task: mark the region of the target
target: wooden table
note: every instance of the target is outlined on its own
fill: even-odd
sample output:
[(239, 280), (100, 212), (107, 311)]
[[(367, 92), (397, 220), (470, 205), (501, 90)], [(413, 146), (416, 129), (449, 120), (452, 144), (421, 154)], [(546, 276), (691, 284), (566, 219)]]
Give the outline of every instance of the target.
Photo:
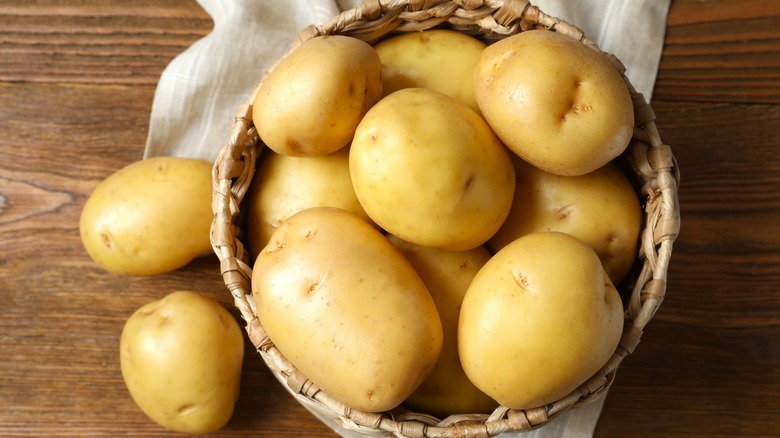
[[(172, 58), (211, 30), (212, 21), (194, 0), (139, 0), (116, 2), (97, 0), (0, 0), (0, 436), (171, 436), (148, 420), (129, 399), (118, 367), (118, 338), (125, 319), (140, 305), (176, 289), (198, 289), (230, 308), (232, 302), (222, 283), (215, 257), (205, 257), (174, 273), (150, 278), (120, 277), (103, 272), (86, 255), (78, 235), (78, 216), (92, 188), (105, 176), (142, 156), (152, 100), (160, 73)], [(599, 437), (687, 437), (778, 436), (780, 432), (780, 41), (780, 2), (769, 0), (674, 0), (670, 11), (664, 51), (653, 102), (662, 138), (673, 147), (681, 169), (682, 232), (674, 248), (666, 299), (635, 353), (621, 365), (596, 431)], [(219, 436), (335, 436), (282, 390), (252, 350), (248, 348), (243, 385), (235, 416)]]

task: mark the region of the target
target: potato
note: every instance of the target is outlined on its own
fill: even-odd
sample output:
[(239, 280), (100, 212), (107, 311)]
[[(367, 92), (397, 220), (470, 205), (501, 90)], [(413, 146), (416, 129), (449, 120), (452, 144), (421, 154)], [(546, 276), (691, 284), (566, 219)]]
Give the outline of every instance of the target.
[(374, 47), (378, 54), (383, 66), (383, 96), (402, 89), (420, 87), (435, 90), (461, 101), (475, 111), (479, 112), (473, 85), (474, 68), (486, 44), (466, 34), (446, 29), (435, 29), (418, 32), (410, 32), (391, 37), (378, 43)]
[(292, 156), (317, 156), (331, 154), (349, 143), (359, 122), (368, 109), (381, 98), (382, 90), (382, 66), (376, 51), (367, 43), (355, 38), (337, 35), (317, 37), (306, 41), (290, 53), (271, 69), (260, 85), (253, 103), (253, 122), (263, 142), (270, 148), (280, 154)]
[(143, 305), (126, 321), (120, 337), (120, 361), (122, 376), (134, 401), (147, 416), (160, 425), (173, 431), (191, 433), (209, 433), (221, 429), (231, 418), (239, 392), (244, 350), (242, 331), (230, 313), (216, 302), (204, 295), (191, 291), (175, 291), (159, 300)]
[(384, 411), (396, 407), (415, 390), (434, 366), (442, 348), (442, 327), (432, 298), (415, 270), (381, 232), (351, 213), (335, 207), (313, 207), (292, 215), (275, 231), (269, 244), (256, 259), (252, 276), (252, 290), (259, 320), (269, 337), (284, 356), (319, 388), (351, 408), (372, 412)]
[(632, 137), (634, 121), (633, 104), (626, 84), (619, 73), (604, 56), (572, 38), (548, 30), (532, 30), (513, 35), (489, 46), (483, 53), (476, 67), (474, 80), (477, 101), (486, 120), (505, 144), (518, 155), (531, 164), (546, 171), (561, 175), (581, 175), (594, 171), (622, 153)]
[(293, 214), (306, 208), (320, 206), (330, 206), (342, 208), (373, 224), (358, 201), (353, 188), (349, 171), (349, 147), (345, 147), (330, 155), (304, 158), (284, 156), (270, 151), (265, 155), (255, 176), (246, 201), (247, 219), (247, 229), (250, 252), (255, 258), (266, 245), (272, 233), (286, 219)]
[(211, 163), (202, 160), (176, 157), (154, 157), (132, 163), (114, 173), (99, 183), (91, 193), (82, 210), (80, 220), (80, 236), (87, 253), (99, 266), (112, 273), (132, 275), (154, 275), (172, 271), (186, 265), (195, 258), (211, 250), (210, 229), (213, 218), (211, 207), (212, 194)]
[(441, 319), (444, 334), (442, 351), (436, 364), (428, 376), (404, 404), (416, 411), (424, 412), (444, 418), (452, 414), (477, 413), (490, 413), (499, 404), (474, 386), (463, 371), (458, 354), (458, 321), (462, 300), (472, 279), (491, 256), (486, 247), (482, 246), (466, 251), (450, 251), (420, 246), (402, 240), (395, 236), (389, 235), (390, 241), (399, 248), (418, 273), (431, 294)]
[(377, 224), (390, 233), (415, 244), (451, 250), (468, 250), (483, 244), (499, 229), (511, 208), (515, 179), (510, 154), (478, 114), (453, 98), (432, 90), (421, 88), (406, 88), (385, 97), (370, 110), (358, 126), (350, 151), (350, 172), (356, 194), (366, 212)]
[(592, 247), (599, 257), (613, 284), (619, 284), (628, 273), (636, 257), (639, 233), (642, 223), (642, 212), (637, 195), (627, 177), (611, 164), (581, 176), (559, 176), (538, 169), (517, 158), (515, 162), (516, 170), (516, 190), (512, 208), (503, 226), (487, 243), (494, 253), (521, 236), (539, 231), (558, 231), (573, 235)]
[(622, 334), (624, 316), (621, 299), (592, 249), (575, 237), (561, 232), (539, 232), (516, 239), (493, 256), (479, 272), (472, 282), (463, 301), (459, 323), (459, 353), (464, 371), (473, 383), (504, 406), (515, 409), (527, 409), (544, 406), (569, 394), (604, 366), (616, 349)]

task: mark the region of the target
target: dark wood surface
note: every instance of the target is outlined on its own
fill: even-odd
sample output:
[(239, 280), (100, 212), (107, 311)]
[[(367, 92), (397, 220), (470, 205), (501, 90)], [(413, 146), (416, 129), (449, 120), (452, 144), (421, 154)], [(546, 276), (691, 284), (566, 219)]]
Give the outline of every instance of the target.
[[(147, 419), (129, 399), (118, 368), (118, 339), (124, 321), (137, 307), (176, 289), (200, 289), (231, 309), (231, 299), (222, 284), (215, 257), (205, 257), (176, 272), (147, 279), (117, 276), (101, 271), (85, 254), (78, 235), (78, 216), (92, 188), (110, 173), (142, 157), (152, 100), (160, 73), (171, 59), (211, 30), (212, 21), (194, 0), (137, 0), (117, 2), (98, 0), (0, 0), (0, 436), (173, 436)], [(780, 2), (763, 0), (673, 0), (653, 104), (662, 138), (673, 147), (681, 169), (682, 232), (674, 247), (666, 299), (633, 355), (622, 363), (595, 433), (599, 437), (764, 437), (780, 435)], [(288, 396), (248, 347), (241, 395), (233, 419), (218, 436), (336, 436)]]

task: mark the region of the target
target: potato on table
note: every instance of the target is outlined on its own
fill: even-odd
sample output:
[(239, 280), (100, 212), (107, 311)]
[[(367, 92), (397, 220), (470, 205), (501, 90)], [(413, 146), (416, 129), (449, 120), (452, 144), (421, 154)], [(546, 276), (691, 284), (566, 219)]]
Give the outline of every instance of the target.
[(154, 275), (172, 271), (186, 265), (195, 258), (211, 251), (210, 229), (213, 218), (211, 207), (212, 194), (211, 163), (203, 160), (177, 157), (154, 157), (133, 163), (117, 171), (98, 184), (90, 195), (83, 208), (80, 219), (80, 237), (89, 256), (101, 267), (112, 273), (132, 275)]
[(150, 302), (137, 310), (125, 323), (120, 337), (120, 362), (122, 375), (130, 394), (142, 411), (158, 424), (173, 431), (192, 433), (209, 433), (221, 429), (231, 418), (239, 392), (244, 351), (243, 334), (236, 321), (228, 311), (209, 297), (192, 291), (176, 291), (157, 301)]

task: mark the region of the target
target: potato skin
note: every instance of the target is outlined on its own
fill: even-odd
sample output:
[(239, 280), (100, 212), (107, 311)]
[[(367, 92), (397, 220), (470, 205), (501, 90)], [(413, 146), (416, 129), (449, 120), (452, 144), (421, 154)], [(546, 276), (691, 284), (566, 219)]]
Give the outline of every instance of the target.
[(382, 70), (379, 58), (372, 46), (356, 38), (338, 35), (328, 35), (307, 40), (281, 60), (265, 77), (256, 94), (253, 105), (253, 122), (263, 142), (276, 153), (292, 156), (318, 156), (332, 153), (348, 144), (358, 123), (369, 108), (380, 99), (382, 91)]
[(367, 214), (381, 227), (390, 233), (415, 244), (451, 250), (467, 250), (483, 244), (499, 229), (511, 207), (515, 180), (510, 154), (481, 117), (467, 106), (444, 94), (424, 88), (406, 88), (385, 97), (368, 112), (358, 127), (350, 151), (350, 172), (356, 194)]
[(132, 163), (117, 171), (98, 184), (90, 195), (81, 212), (79, 228), (82, 242), (88, 254), (99, 266), (112, 273), (131, 275), (154, 275), (172, 271), (185, 265), (198, 256), (211, 251), (210, 228), (213, 218), (211, 207), (212, 192), (211, 163), (203, 160), (178, 157), (154, 157)]
[(484, 245), (467, 251), (450, 251), (416, 245), (402, 240), (395, 236), (388, 235), (389, 240), (399, 248), (418, 273), (431, 294), (442, 322), (444, 334), (442, 350), (438, 361), (428, 376), (409, 398), (403, 404), (416, 412), (424, 412), (444, 418), (452, 414), (481, 413), (491, 413), (499, 404), (474, 386), (463, 371), (458, 354), (458, 323), (461, 304), (470, 283), (478, 272), (490, 258), (491, 254)]
[(361, 206), (354, 191), (349, 171), (349, 146), (328, 155), (317, 157), (291, 157), (267, 151), (255, 175), (246, 200), (247, 222), (246, 226), (251, 257), (256, 257), (267, 244), (273, 232), (285, 219), (303, 209), (319, 206), (330, 206), (342, 208), (373, 224)]
[(642, 210), (636, 192), (627, 177), (612, 163), (587, 174), (578, 176), (561, 176), (546, 172), (515, 158), (516, 188), (512, 208), (503, 226), (487, 243), (494, 253), (521, 236), (540, 231), (558, 231), (573, 235), (589, 245), (599, 257), (613, 284), (620, 284), (629, 272), (636, 257), (639, 234), (642, 223)]
[(210, 433), (220, 429), (231, 419), (239, 391), (244, 351), (243, 334), (233, 316), (218, 303), (204, 295), (191, 291), (175, 291), (157, 301), (151, 302), (138, 309), (125, 323), (120, 337), (120, 361), (122, 376), (133, 399), (145, 414), (158, 424), (173, 431), (191, 433)]
[(569, 394), (604, 366), (615, 350), (622, 334), (624, 314), (620, 297), (592, 249), (575, 237), (560, 232), (538, 232), (517, 239), (495, 254), (480, 271), (470, 285), (463, 302), (459, 323), (459, 353), (464, 370), (473, 383), (504, 406), (515, 409), (527, 409), (544, 406)]
[(474, 84), (477, 101), (486, 120), (506, 146), (529, 163), (548, 172), (561, 175), (580, 175), (594, 171), (622, 153), (626, 148), (633, 134), (634, 120), (633, 104), (627, 86), (620, 75), (604, 56), (567, 36), (546, 30), (530, 30), (508, 37), (489, 46), (482, 54), (475, 70)]
[(460, 101), (479, 113), (473, 85), (474, 68), (486, 44), (471, 36), (455, 31), (443, 29), (433, 29), (419, 32), (410, 32), (397, 35), (382, 41), (374, 46), (383, 65), (383, 95), (385, 96), (404, 88), (426, 88), (441, 92)]
[(345, 210), (332, 207), (314, 207), (299, 212), (287, 219), (274, 233), (269, 244), (256, 259), (252, 276), (252, 290), (259, 320), (269, 337), (284, 356), (319, 388), (351, 408), (371, 412), (385, 411), (396, 407), (413, 392), (434, 366), (442, 347), (442, 327), (432, 298), (414, 269), (380, 231)]

